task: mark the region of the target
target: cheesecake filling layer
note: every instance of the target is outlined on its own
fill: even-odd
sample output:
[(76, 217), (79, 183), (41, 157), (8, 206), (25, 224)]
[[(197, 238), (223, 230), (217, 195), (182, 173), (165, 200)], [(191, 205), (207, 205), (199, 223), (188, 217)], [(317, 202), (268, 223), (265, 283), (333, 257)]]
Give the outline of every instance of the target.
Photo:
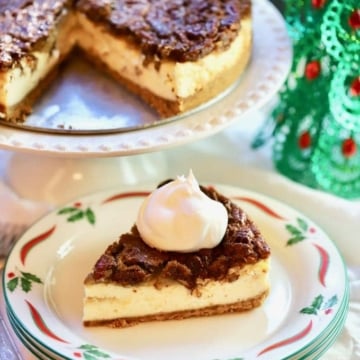
[(28, 59), (23, 59), (20, 61), (20, 65), (8, 71), (4, 76), (4, 80), (5, 85), (3, 89), (3, 93), (1, 97), (1, 102), (5, 104), (9, 107), (15, 106), (17, 104), (31, 92), (39, 83), (53, 68), (58, 62), (60, 58), (60, 51), (56, 49), (50, 52), (33, 52), (31, 55), (32, 58), (31, 62), (35, 64), (34, 69), (29, 64)]
[(100, 59), (111, 71), (153, 93), (158, 96), (167, 100), (175, 101), (179, 98), (188, 98), (200, 91), (210, 83), (215, 80), (219, 73), (235, 66), (239, 61), (239, 48), (246, 47), (252, 34), (250, 17), (242, 19), (241, 29), (238, 35), (227, 50), (212, 53), (196, 61), (179, 62), (164, 60), (159, 67), (153, 61), (144, 65), (145, 56), (129, 42), (113, 35), (105, 28), (88, 20), (84, 14), (78, 14), (79, 27), (77, 36), (78, 44), (84, 51)]
[(159, 287), (149, 282), (136, 285), (123, 287), (110, 283), (86, 284), (85, 293), (83, 321), (100, 321), (143, 316), (166, 313), (194, 310), (218, 305), (235, 304), (261, 295), (268, 292), (269, 286), (268, 272), (269, 268), (269, 259), (259, 261), (256, 265), (247, 265), (240, 269), (230, 269), (230, 274), (234, 277), (238, 276), (237, 280), (231, 282), (210, 280), (200, 284), (193, 291), (176, 282), (172, 282)]

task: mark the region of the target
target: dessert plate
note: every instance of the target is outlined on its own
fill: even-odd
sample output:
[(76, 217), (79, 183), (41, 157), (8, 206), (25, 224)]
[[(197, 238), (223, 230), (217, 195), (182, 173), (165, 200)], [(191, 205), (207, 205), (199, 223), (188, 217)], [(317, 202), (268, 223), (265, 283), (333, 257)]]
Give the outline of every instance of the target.
[(290, 69), (292, 53), (291, 44), (282, 15), (268, 0), (253, 0), (253, 12), (254, 36), (252, 58), (246, 70), (233, 86), (217, 98), (184, 115), (161, 120), (152, 111), (136, 98), (125, 91), (110, 79), (94, 70), (87, 64), (78, 59), (71, 64), (38, 105), (33, 113), (24, 124), (14, 125), (2, 122), (0, 126), (0, 148), (45, 153), (49, 152), (63, 155), (82, 156), (90, 154), (115, 155), (125, 155), (150, 151), (181, 144), (216, 133), (253, 109), (261, 107), (276, 93), (283, 83)]
[(86, 328), (82, 326), (83, 279), (105, 247), (117, 239), (122, 232), (128, 231), (134, 222), (140, 204), (144, 198), (156, 185), (120, 188), (87, 196), (62, 206), (33, 225), (14, 246), (7, 261), (3, 275), (4, 294), (8, 311), (13, 325), (19, 333), (24, 344), (32, 347), (41, 353), (50, 354), (55, 358), (73, 359), (79, 357), (96, 359), (151, 360), (195, 358), (201, 360), (268, 359), (303, 358), (316, 359), (333, 344), (345, 321), (349, 298), (349, 286), (342, 258), (333, 243), (321, 229), (303, 214), (275, 200), (257, 193), (230, 186), (216, 185), (216, 188), (244, 208), (260, 228), (272, 249), (271, 292), (263, 307), (250, 312), (205, 318), (149, 323), (126, 329)]

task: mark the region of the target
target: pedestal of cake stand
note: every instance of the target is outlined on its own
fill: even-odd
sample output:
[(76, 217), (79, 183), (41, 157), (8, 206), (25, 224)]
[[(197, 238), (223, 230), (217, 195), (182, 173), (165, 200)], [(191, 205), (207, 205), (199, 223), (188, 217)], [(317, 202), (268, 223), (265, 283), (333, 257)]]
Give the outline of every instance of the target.
[(167, 164), (164, 154), (160, 152), (121, 157), (97, 158), (63, 158), (23, 153), (13, 153), (8, 160), (4, 179), (14, 192), (25, 199), (44, 202), (55, 205), (63, 204), (76, 198), (94, 192), (122, 185), (130, 185), (138, 183), (156, 181), (166, 175)]

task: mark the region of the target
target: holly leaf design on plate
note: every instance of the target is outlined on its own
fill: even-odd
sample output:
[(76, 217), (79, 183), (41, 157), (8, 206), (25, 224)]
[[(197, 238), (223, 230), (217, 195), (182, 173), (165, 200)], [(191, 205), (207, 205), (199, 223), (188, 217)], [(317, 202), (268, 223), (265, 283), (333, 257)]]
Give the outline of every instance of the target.
[(324, 311), (325, 315), (331, 313), (333, 307), (337, 304), (338, 300), (338, 299), (337, 295), (334, 295), (327, 300), (325, 302), (325, 300), (324, 296), (320, 294), (320, 295), (316, 296), (309, 307), (306, 307), (300, 310), (300, 313), (304, 314), (313, 315), (318, 315), (319, 311)]
[(324, 309), (328, 309), (331, 308), (336, 305), (338, 301), (338, 297), (335, 295), (331, 297), (324, 305)]
[(308, 225), (306, 221), (301, 218), (297, 218), (297, 222), (301, 230), (305, 232), (308, 230)]
[(307, 223), (304, 219), (298, 218), (296, 220), (297, 225), (290, 224), (286, 224), (285, 226), (287, 230), (291, 235), (290, 239), (287, 241), (287, 245), (293, 245), (298, 243), (302, 241), (306, 238), (306, 233), (308, 230), (308, 225)]
[(110, 355), (106, 353), (99, 350), (96, 346), (88, 344), (83, 344), (85, 345), (81, 345), (78, 349), (82, 350), (83, 352), (83, 356), (85, 360), (92, 360), (105, 359), (110, 358)]
[(293, 245), (305, 239), (305, 236), (304, 236), (302, 231), (300, 230), (295, 226), (291, 224), (286, 224), (286, 228), (288, 231), (292, 236), (287, 242), (287, 245)]
[(87, 207), (86, 209), (83, 209), (81, 203), (75, 203), (74, 206), (67, 207), (63, 208), (58, 211), (58, 215), (63, 215), (67, 216), (67, 222), (76, 222), (85, 219), (92, 225), (94, 225), (96, 221), (96, 217), (94, 212), (91, 208)]
[(89, 208), (87, 208), (85, 212), (85, 215), (90, 224), (95, 224), (95, 215), (93, 211)]
[(33, 283), (43, 284), (40, 278), (35, 275), (31, 273), (25, 272), (20, 272), (22, 276), (17, 276), (13, 277), (9, 280), (7, 284), (7, 288), (12, 292), (17, 288), (20, 283), (20, 285), (22, 290), (27, 293), (31, 291)]
[(319, 296), (315, 297), (313, 301), (309, 307), (306, 307), (300, 310), (300, 313), (313, 315), (317, 315), (317, 314), (321, 307), (323, 303), (324, 299), (323, 295), (317, 295)]
[(84, 219), (84, 212), (82, 210), (78, 210), (69, 217), (67, 219), (68, 222), (75, 222), (82, 219), (83, 217)]
[(13, 278), (7, 282), (7, 287), (12, 293), (15, 290), (18, 285), (19, 281), (19, 279), (20, 278), (17, 277)]
[(62, 215), (65, 214), (70, 214), (75, 212), (79, 210), (78, 209), (77, 207), (65, 207), (67, 208), (60, 209), (58, 212), (58, 214)]

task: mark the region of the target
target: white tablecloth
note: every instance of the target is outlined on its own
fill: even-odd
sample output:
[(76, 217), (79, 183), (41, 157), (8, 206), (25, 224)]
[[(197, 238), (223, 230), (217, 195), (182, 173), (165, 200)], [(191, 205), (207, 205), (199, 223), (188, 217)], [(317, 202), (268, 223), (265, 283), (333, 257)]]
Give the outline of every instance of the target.
[[(182, 174), (187, 174), (191, 167), (199, 181), (207, 181), (239, 186), (260, 192), (271, 196), (301, 211), (322, 227), (337, 245), (348, 266), (351, 285), (351, 301), (349, 315), (344, 330), (336, 343), (323, 357), (324, 359), (349, 360), (360, 359), (360, 258), (359, 254), (360, 228), (360, 200), (345, 200), (329, 194), (309, 188), (289, 180), (276, 172), (273, 168), (271, 157), (270, 144), (254, 152), (250, 147), (250, 142), (265, 116), (264, 112), (256, 111), (244, 118), (237, 121), (223, 132), (208, 138), (176, 148), (166, 149), (159, 153), (163, 159), (164, 167), (155, 172), (158, 176), (156, 180), (161, 180), (163, 176), (173, 177)], [(39, 217), (51, 209), (52, 205), (47, 203), (22, 198), (12, 191), (5, 183), (4, 176), (7, 169), (7, 161), (14, 154), (0, 151), (1, 161), (0, 176), (0, 217), (2, 221), (22, 222), (30, 224)], [(94, 183), (94, 190), (100, 190), (102, 181)], [(32, 359), (29, 353), (21, 348), (24, 358)], [(136, 156), (128, 162), (136, 161)], [(99, 159), (94, 160), (94, 167)], [(82, 160), (78, 160), (80, 168)], [(142, 181), (136, 178), (132, 181)]]

